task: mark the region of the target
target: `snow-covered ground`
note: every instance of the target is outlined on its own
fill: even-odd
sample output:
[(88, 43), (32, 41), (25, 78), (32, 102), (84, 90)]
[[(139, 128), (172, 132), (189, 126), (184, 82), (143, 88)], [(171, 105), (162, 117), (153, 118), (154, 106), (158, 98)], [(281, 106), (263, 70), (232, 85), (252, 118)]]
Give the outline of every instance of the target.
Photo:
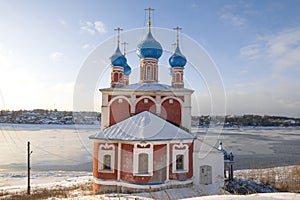
[[(91, 191), (78, 190), (78, 189), (70, 192), (70, 199), (82, 199), (86, 200), (93, 199), (111, 199), (109, 200), (118, 199), (124, 200), (131, 199), (173, 199), (208, 200), (218, 199), (233, 200), (248, 200), (257, 199), (261, 200), (278, 199), (295, 199), (293, 200), (300, 199), (300, 194), (290, 193), (270, 193), (246, 195), (229, 195), (229, 193), (221, 190), (219, 195), (209, 196), (204, 196), (206, 194), (198, 188), (194, 186), (183, 188), (169, 189), (161, 191), (130, 194), (113, 194), (91, 195)], [(49, 190), (54, 189), (60, 189), (69, 188), (86, 184), (91, 184), (92, 180), (92, 173), (73, 171), (41, 171), (39, 172), (33, 172), (31, 176), (31, 187), (32, 191), (41, 190), (45, 188)], [(12, 172), (7, 170), (0, 170), (0, 194), (7, 193), (25, 192), (27, 188), (27, 173), (24, 171), (16, 171)], [(273, 169), (276, 171), (282, 172), (292, 167), (281, 167)], [(249, 170), (240, 170), (236, 173), (239, 177), (246, 173), (249, 173)], [(48, 199), (52, 200), (66, 199), (68, 198), (58, 198), (54, 196)], [(271, 169), (266, 169), (266, 171), (273, 170)]]
[[(92, 181), (92, 174), (87, 172), (69, 171), (40, 171), (36, 172), (32, 172), (30, 181), (32, 190), (37, 190), (43, 188), (51, 189), (56, 188), (61, 188), (70, 187), (83, 184), (88, 183)], [(19, 192), (27, 190), (27, 172), (23, 171), (16, 171), (0, 170), (0, 193), (7, 192), (11, 193), (15, 192)]]

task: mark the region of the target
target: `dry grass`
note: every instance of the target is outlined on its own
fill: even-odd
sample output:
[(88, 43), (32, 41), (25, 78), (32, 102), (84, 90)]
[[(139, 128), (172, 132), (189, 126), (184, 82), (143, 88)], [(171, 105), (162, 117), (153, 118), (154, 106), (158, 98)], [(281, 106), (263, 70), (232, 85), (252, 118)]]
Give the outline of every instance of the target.
[(33, 189), (30, 195), (27, 195), (26, 191), (24, 191), (16, 193), (8, 193), (6, 192), (0, 193), (0, 199), (11, 200), (35, 200), (46, 199), (51, 197), (64, 198), (76, 197), (76, 193), (78, 194), (78, 192), (73, 193), (75, 192), (73, 191), (80, 191), (79, 194), (83, 193), (87, 194), (91, 194), (92, 192), (92, 184), (90, 183), (85, 183), (87, 184), (78, 185), (78, 186), (50, 189), (45, 188), (41, 189)]
[(294, 166), (284, 167), (280, 167), (264, 169), (253, 169), (246, 171), (236, 172), (235, 176), (242, 178), (252, 178), (258, 180), (263, 183), (270, 185), (274, 188), (280, 191), (300, 192), (300, 165), (296, 165)]

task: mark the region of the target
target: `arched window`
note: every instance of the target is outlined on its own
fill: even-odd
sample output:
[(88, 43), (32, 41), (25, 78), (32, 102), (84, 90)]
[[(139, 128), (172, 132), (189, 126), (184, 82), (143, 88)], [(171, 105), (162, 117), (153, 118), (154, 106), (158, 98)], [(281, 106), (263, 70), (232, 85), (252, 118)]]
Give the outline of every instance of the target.
[(175, 82), (181, 82), (181, 74), (180, 73), (176, 73), (176, 77)]
[(107, 173), (111, 173), (114, 171), (115, 153), (115, 148), (113, 144), (112, 144), (104, 143), (106, 144), (102, 144), (99, 146), (98, 155), (98, 172)]
[(140, 153), (138, 157), (138, 173), (141, 174), (148, 174), (148, 164), (149, 160), (148, 158), (148, 154), (144, 153)]
[(114, 82), (118, 82), (118, 73), (114, 73), (113, 76), (113, 80)]
[(105, 155), (104, 154), (103, 160), (104, 158), (103, 163), (103, 170), (111, 170), (111, 155), (107, 155), (109, 154)]
[(137, 143), (134, 145), (134, 149), (133, 154), (134, 154), (133, 159), (133, 172), (134, 176), (152, 176), (153, 174), (153, 144), (149, 143)]
[(179, 154), (177, 155), (176, 156), (176, 171), (179, 170), (184, 170), (184, 155), (183, 154)]
[(181, 143), (179, 144), (174, 144), (173, 147), (173, 156), (172, 169), (172, 173), (185, 173), (189, 171), (189, 147), (187, 144), (183, 144)]
[(148, 64), (148, 66), (146, 66), (146, 80), (151, 80), (151, 68)]

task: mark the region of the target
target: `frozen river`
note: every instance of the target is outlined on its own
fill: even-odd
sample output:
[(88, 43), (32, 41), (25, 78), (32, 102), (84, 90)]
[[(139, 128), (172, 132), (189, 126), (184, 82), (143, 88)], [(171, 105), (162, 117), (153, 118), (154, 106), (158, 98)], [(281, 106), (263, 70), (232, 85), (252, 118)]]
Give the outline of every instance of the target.
[(31, 156), (31, 165), (33, 170), (68, 170), (91, 171), (92, 165), (92, 141), (88, 140), (88, 136), (94, 134), (99, 131), (99, 126), (86, 126), (54, 125), (15, 125), (9, 124), (5, 125), (1, 124), (0, 127), (0, 168), (11, 169), (26, 169), (27, 157), (27, 141), (30, 141), (32, 153)]
[[(31, 149), (33, 152), (31, 156), (31, 164), (33, 170), (63, 170), (92, 171), (92, 143), (87, 137), (99, 131), (99, 126), (77, 126), (55, 125), (22, 125), (0, 124), (0, 168), (15, 170), (17, 169), (26, 170), (27, 145), (27, 141), (31, 141)], [(226, 150), (235, 154), (236, 164), (236, 169), (253, 168), (278, 166), (287, 165), (300, 164), (300, 128), (286, 129), (253, 129), (227, 129), (223, 131), (219, 138), (223, 141), (223, 145)], [(204, 130), (200, 131), (200, 137), (206, 135)]]

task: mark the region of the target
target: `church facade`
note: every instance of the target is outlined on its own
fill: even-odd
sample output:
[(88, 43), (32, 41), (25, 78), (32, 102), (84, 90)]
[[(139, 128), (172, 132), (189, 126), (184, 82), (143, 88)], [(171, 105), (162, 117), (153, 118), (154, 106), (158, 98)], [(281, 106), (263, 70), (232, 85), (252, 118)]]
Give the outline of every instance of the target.
[(109, 88), (100, 89), (102, 96), (101, 131), (89, 137), (94, 141), (93, 175), (94, 179), (93, 187), (94, 193), (122, 191), (122, 192), (131, 191), (156, 190), (164, 188), (179, 187), (195, 184), (218, 189), (223, 183), (216, 185), (215, 176), (222, 179), (223, 167), (223, 154), (216, 149), (203, 158), (199, 158), (202, 152), (198, 149), (201, 144), (191, 132), (191, 97), (193, 90), (184, 88), (184, 70), (187, 60), (180, 50), (178, 38), (176, 48), (169, 60), (172, 72), (171, 85), (160, 84), (158, 79), (159, 67), (158, 63), (163, 51), (162, 47), (152, 34), (149, 19), (148, 24), (148, 32), (145, 38), (137, 47), (137, 54), (140, 60), (140, 83), (129, 84), (131, 69), (124, 54), (120, 51), (119, 38), (116, 50), (111, 57), (111, 82)]

